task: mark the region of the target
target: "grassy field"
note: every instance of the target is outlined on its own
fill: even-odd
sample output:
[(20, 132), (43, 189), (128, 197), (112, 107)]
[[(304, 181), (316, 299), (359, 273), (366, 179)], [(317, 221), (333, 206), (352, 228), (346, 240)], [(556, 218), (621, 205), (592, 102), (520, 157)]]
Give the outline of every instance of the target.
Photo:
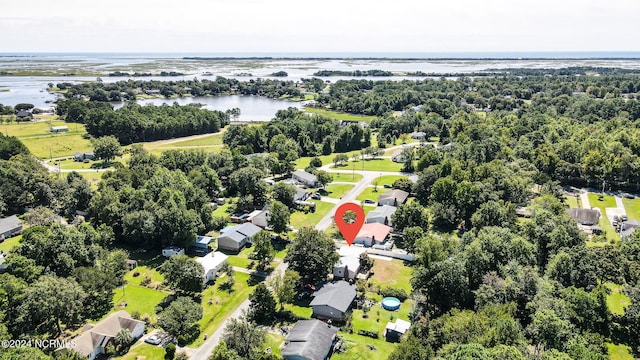
[(630, 349), (628, 346), (621, 344), (616, 345), (612, 343), (607, 343), (607, 346), (609, 355), (609, 359), (614, 360), (632, 360), (635, 358), (631, 354)]
[[(21, 123), (5, 124), (0, 128), (5, 135), (14, 136), (18, 137), (29, 149), (34, 155), (40, 158), (44, 158), (64, 156), (71, 156), (74, 152), (81, 151), (90, 151), (92, 147), (88, 139), (82, 138), (82, 134), (86, 132), (83, 124), (68, 123), (64, 122), (54, 115), (42, 115), (35, 118), (44, 120), (41, 121)], [(62, 126), (65, 125), (69, 127), (69, 131), (65, 133), (60, 133), (54, 134), (50, 132), (50, 126)]]
[(14, 247), (18, 246), (20, 241), (22, 237), (22, 235), (18, 235), (7, 239), (0, 243), (0, 251), (5, 252), (10, 252)]
[[(309, 166), (312, 157), (302, 157), (297, 160), (295, 165), (296, 169), (303, 169)], [(322, 165), (333, 164), (333, 159), (336, 157), (337, 153), (332, 153), (334, 154), (319, 156), (322, 163)], [(350, 151), (352, 152), (345, 153), (350, 159), (354, 156), (359, 154), (359, 151)]]
[(244, 268), (248, 268), (248, 264), (252, 261), (248, 258), (252, 251), (253, 251), (253, 247), (246, 247), (237, 254), (230, 252), (219, 250), (221, 251), (229, 256), (228, 260), (227, 260), (230, 265)]
[(147, 344), (141, 341), (140, 344), (131, 349), (125, 356), (113, 358), (116, 360), (123, 360), (152, 359), (164, 359), (165, 351), (164, 347)]
[(328, 197), (339, 199), (346, 195), (349, 191), (353, 189), (354, 185), (344, 184), (330, 184), (325, 187), (325, 190), (329, 193)]
[[(247, 299), (257, 282), (249, 275), (244, 273), (234, 272), (235, 281), (232, 293), (218, 288), (224, 279), (219, 279), (216, 284), (205, 289), (202, 296), (203, 318), (199, 321), (201, 332), (210, 336), (220, 325), (243, 301)], [(204, 341), (202, 334), (197, 340), (187, 346), (191, 347), (199, 347)]]
[(305, 214), (302, 212), (297, 211), (291, 214), (290, 224), (296, 229), (299, 229), (304, 226), (314, 227), (322, 218), (326, 214), (333, 208), (334, 204), (326, 202), (313, 200), (316, 204), (316, 211), (312, 213)]
[(375, 116), (369, 116), (339, 112), (309, 107), (305, 107), (305, 112), (316, 114), (338, 120), (370, 122), (378, 117)]
[[(386, 158), (382, 159), (378, 158), (379, 159), (365, 159), (364, 164), (364, 171), (375, 171), (394, 172), (400, 172), (404, 164), (396, 163)], [(341, 169), (348, 169), (352, 168), (355, 163), (355, 170), (362, 170), (362, 160), (355, 161), (357, 162), (350, 161), (346, 167), (342, 167)]]
[(623, 202), (626, 212), (627, 215), (630, 220), (640, 220), (640, 200), (639, 198), (631, 199), (623, 198)]
[(390, 185), (397, 180), (402, 179), (408, 179), (408, 177), (407, 176), (385, 175), (387, 176), (382, 176), (375, 178), (372, 182), (373, 185), (376, 181), (378, 185), (379, 186), (383, 186), (384, 184), (388, 184)]
[(217, 133), (193, 139), (189, 139), (180, 141), (179, 139), (169, 140), (162, 140), (153, 142), (145, 143), (144, 147), (149, 149), (154, 148), (162, 148), (166, 149), (173, 148), (206, 148), (217, 147), (222, 148), (223, 144), (222, 139), (223, 135), (222, 131)]
[(606, 287), (611, 290), (611, 294), (608, 295), (606, 300), (607, 306), (611, 312), (611, 313), (619, 315), (624, 315), (626, 306), (630, 305), (630, 300), (622, 291), (622, 286), (610, 282), (605, 284)]
[(130, 313), (137, 311), (142, 315), (148, 314), (152, 319), (156, 319), (155, 308), (169, 293), (163, 291), (155, 290), (144, 287), (133, 285), (125, 285), (124, 288), (120, 287), (115, 290), (113, 299), (114, 307), (126, 302), (125, 308), (117, 308), (113, 310), (116, 311), (123, 309)]
[(595, 193), (589, 193), (588, 196), (591, 207), (596, 207), (600, 209), (602, 217), (600, 217), (599, 224), (606, 233), (606, 236), (609, 241), (619, 241), (619, 235), (615, 231), (608, 218), (606, 215), (606, 208), (612, 207), (616, 207), (616, 203), (614, 197), (609, 195), (603, 195), (603, 200), (598, 200), (599, 194)]
[[(385, 340), (383, 338), (377, 339), (361, 336), (362, 335), (344, 333), (340, 332), (338, 335), (343, 337), (348, 350), (343, 353), (336, 353), (330, 358), (333, 360), (382, 360), (387, 359), (390, 353), (392, 352), (396, 345)], [(369, 347), (370, 344), (374, 350)]]
[(366, 188), (357, 196), (356, 200), (363, 201), (366, 199), (370, 199), (374, 201), (375, 202), (377, 202), (377, 198), (378, 196), (387, 192), (392, 189), (384, 188), (381, 183), (377, 188), (375, 188), (371, 186)]
[(410, 282), (412, 274), (412, 268), (404, 265), (402, 261), (396, 259), (389, 261), (375, 259), (374, 268), (373, 266), (374, 275), (371, 277), (370, 282), (375, 285), (382, 286), (386, 286), (405, 290), (408, 294), (412, 291)]
[(362, 175), (358, 174), (348, 173), (331, 173), (334, 182), (351, 182), (355, 183), (359, 182), (362, 178)]
[[(163, 275), (159, 273), (156, 269), (146, 266), (137, 266), (134, 270), (130, 271), (126, 274), (124, 278), (127, 284), (130, 285), (141, 286), (140, 284), (145, 277), (151, 278), (151, 284), (153, 285), (163, 283), (164, 279)], [(134, 277), (133, 274), (137, 272), (139, 275)]]
[(104, 172), (80, 172), (79, 174), (89, 182), (92, 187), (92, 188), (96, 189), (97, 185), (100, 181)]
[(574, 196), (565, 196), (565, 201), (567, 205), (571, 208), (580, 208), (581, 206), (581, 202), (580, 204), (579, 196), (578, 198)]

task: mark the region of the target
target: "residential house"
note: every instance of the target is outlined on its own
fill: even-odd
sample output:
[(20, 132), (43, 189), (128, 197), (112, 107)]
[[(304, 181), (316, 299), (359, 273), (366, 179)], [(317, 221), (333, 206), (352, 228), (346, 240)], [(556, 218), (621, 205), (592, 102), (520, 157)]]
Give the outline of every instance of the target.
[(206, 254), (210, 252), (209, 245), (213, 240), (213, 238), (212, 237), (204, 236), (197, 236), (196, 242), (191, 244), (190, 246), (190, 250), (197, 255), (201, 256)]
[(197, 258), (196, 261), (202, 265), (204, 269), (203, 276), (204, 282), (205, 284), (216, 277), (217, 272), (222, 268), (223, 264), (227, 262), (228, 256), (219, 251), (215, 251), (208, 254), (203, 257)]
[(297, 188), (296, 187), (296, 192), (294, 195), (294, 202), (297, 201), (306, 201), (311, 195), (311, 193), (303, 189)]
[(33, 115), (31, 112), (27, 111), (18, 111), (16, 115), (17, 118), (21, 120), (31, 120), (33, 119)]
[(423, 141), (426, 139), (426, 133), (424, 132), (414, 132), (411, 134), (411, 138), (416, 140)]
[(58, 352), (63, 352), (69, 349), (76, 351), (85, 359), (92, 360), (101, 354), (105, 354), (105, 349), (108, 344), (113, 342), (117, 333), (123, 329), (129, 330), (134, 340), (139, 338), (143, 335), (145, 328), (145, 322), (139, 320), (133, 319), (128, 312), (121, 310), (110, 315), (96, 324), (92, 324), (86, 325), (82, 333), (69, 342), (72, 346), (68, 348), (63, 346), (55, 351)]
[(235, 251), (240, 251), (246, 244), (251, 242), (254, 235), (263, 229), (249, 222), (234, 226), (228, 229), (218, 237), (218, 249), (221, 249)]
[(380, 206), (385, 205), (394, 206), (396, 207), (404, 203), (409, 196), (409, 193), (405, 191), (397, 189), (394, 189), (378, 196), (378, 205)]
[(360, 260), (358, 256), (352, 255), (348, 255), (346, 256), (341, 256), (336, 264), (334, 265), (333, 270), (334, 279), (341, 278), (346, 280), (355, 279), (360, 269)]
[(95, 156), (93, 152), (77, 152), (75, 153), (74, 154), (74, 161), (81, 162), (85, 160), (86, 159), (90, 160), (94, 160), (95, 158)]
[(622, 240), (625, 240), (635, 232), (638, 227), (640, 227), (640, 222), (636, 220), (631, 220), (629, 221), (624, 221), (622, 224), (620, 234)]
[(393, 322), (388, 322), (383, 333), (383, 335), (387, 341), (394, 342), (400, 341), (400, 337), (407, 332), (411, 324), (410, 322), (400, 319), (396, 319), (395, 323)]
[(392, 226), (391, 217), (396, 212), (396, 207), (388, 205), (383, 205), (369, 212), (366, 217), (366, 223), (378, 223), (383, 224), (388, 226)]
[(391, 229), (389, 226), (379, 223), (368, 223), (364, 224), (358, 233), (353, 243), (357, 244), (361, 244), (367, 247), (370, 247), (378, 244), (382, 244), (386, 241)]
[(184, 248), (176, 246), (170, 246), (163, 249), (162, 250), (162, 255), (165, 257), (169, 258), (175, 255), (184, 255), (185, 253)]
[(332, 283), (326, 283), (318, 290), (313, 294), (314, 298), (310, 303), (314, 313), (312, 315), (320, 319), (325, 319), (342, 320), (349, 309), (356, 295), (356, 287), (343, 280)]
[(312, 174), (309, 173), (303, 170), (297, 170), (293, 172), (292, 177), (295, 180), (309, 187), (310, 187), (314, 188), (319, 186), (320, 184), (316, 175)]
[(0, 241), (13, 236), (20, 233), (23, 228), (19, 219), (14, 215), (8, 217), (0, 219)]
[(55, 133), (68, 132), (69, 130), (68, 126), (51, 126), (50, 131), (50, 132)]
[(581, 225), (597, 225), (600, 216), (600, 212), (596, 210), (591, 209), (575, 208), (568, 208), (567, 211), (568, 215)]
[(282, 351), (282, 355), (285, 360), (324, 360), (329, 357), (335, 343), (339, 328), (327, 324), (321, 321), (315, 320), (298, 320), (285, 339), (285, 345)]
[(269, 212), (267, 208), (264, 209), (259, 211), (255, 215), (250, 218), (251, 223), (264, 229), (268, 226), (269, 216)]

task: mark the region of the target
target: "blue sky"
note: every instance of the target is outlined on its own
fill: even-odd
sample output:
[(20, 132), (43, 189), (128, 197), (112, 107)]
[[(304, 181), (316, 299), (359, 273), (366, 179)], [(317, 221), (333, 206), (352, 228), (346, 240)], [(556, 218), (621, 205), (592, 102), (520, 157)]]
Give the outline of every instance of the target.
[(96, 2), (83, 0), (22, 0), (4, 2), (0, 11), (1, 52), (445, 52), (468, 51), (475, 52), (498, 51), (640, 51), (637, 17), (640, 12), (640, 0), (546, 0), (528, 1), (506, 0), (389, 1), (339, 0), (306, 1), (294, 0), (172, 0), (113, 0)]

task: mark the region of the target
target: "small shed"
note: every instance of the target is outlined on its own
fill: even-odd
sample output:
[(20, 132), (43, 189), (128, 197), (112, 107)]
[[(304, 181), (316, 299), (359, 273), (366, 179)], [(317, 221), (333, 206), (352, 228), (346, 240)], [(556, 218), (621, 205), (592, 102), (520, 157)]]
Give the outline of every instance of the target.
[(68, 126), (53, 126), (50, 128), (50, 132), (53, 133), (55, 133), (68, 132), (69, 130)]

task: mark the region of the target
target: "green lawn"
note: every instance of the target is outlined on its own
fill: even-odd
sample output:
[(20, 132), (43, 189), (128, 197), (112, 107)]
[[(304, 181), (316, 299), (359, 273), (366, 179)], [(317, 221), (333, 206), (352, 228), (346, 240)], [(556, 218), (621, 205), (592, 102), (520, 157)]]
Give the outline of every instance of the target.
[[(365, 159), (364, 163), (364, 171), (377, 171), (394, 172), (400, 172), (404, 164), (396, 163), (387, 158), (379, 158), (375, 159)], [(354, 161), (349, 161), (347, 167), (342, 167), (339, 169), (351, 169), (355, 165), (355, 170), (362, 170), (362, 160)]]
[(366, 188), (357, 196), (356, 200), (363, 201), (366, 199), (370, 199), (374, 201), (375, 202), (377, 202), (377, 197), (380, 195), (385, 193), (389, 191), (391, 189), (385, 188), (382, 185), (384, 184), (379, 184), (376, 189), (372, 186)]
[(229, 256), (228, 260), (227, 260), (230, 265), (245, 268), (247, 268), (249, 263), (254, 260), (248, 258), (252, 251), (253, 251), (253, 247), (246, 247), (237, 254), (233, 253), (234, 252), (221, 251)]
[[(312, 157), (302, 157), (295, 161), (297, 162), (295, 164), (296, 169), (304, 169), (309, 166)], [(332, 153), (334, 154), (319, 156), (319, 157), (323, 165), (333, 164), (333, 160), (338, 153)], [(350, 159), (354, 156), (359, 154), (359, 151), (350, 151), (352, 152), (345, 153)], [(341, 167), (340, 169), (345, 169), (345, 167)]]
[[(357, 333), (351, 334), (340, 332), (338, 335), (343, 337), (348, 350), (343, 353), (336, 353), (332, 355), (331, 360), (382, 360), (387, 359), (389, 355), (393, 350), (395, 348), (396, 344), (388, 342), (382, 338), (375, 339), (359, 335)], [(371, 350), (368, 345), (372, 345), (375, 350)]]
[(571, 208), (580, 208), (581, 203), (579, 201), (579, 197), (571, 196), (565, 196), (565, 201), (567, 205)]
[(113, 311), (125, 310), (130, 313), (137, 311), (142, 315), (148, 314), (153, 320), (156, 317), (155, 308), (169, 293), (163, 291), (155, 290), (144, 287), (133, 285), (125, 285), (124, 290), (121, 286), (115, 290), (113, 300), (115, 307), (123, 303), (128, 304), (123, 308), (115, 308)]
[(622, 291), (622, 286), (620, 285), (608, 282), (604, 285), (611, 290), (611, 294), (608, 295), (606, 300), (607, 306), (611, 312), (611, 313), (619, 315), (624, 315), (626, 306), (630, 305), (630, 300)]
[(640, 220), (640, 199), (638, 198), (631, 199), (623, 198), (623, 202), (626, 212), (627, 215), (630, 220)]
[(0, 251), (5, 252), (10, 252), (14, 247), (18, 246), (20, 241), (22, 237), (22, 235), (18, 235), (7, 239), (0, 243)]
[(609, 355), (609, 359), (614, 360), (634, 360), (634, 358), (631, 354), (629, 346), (621, 344), (616, 345), (612, 343), (607, 343), (607, 346)]
[(131, 349), (127, 354), (121, 357), (117, 357), (113, 359), (120, 360), (125, 360), (148, 359), (148, 360), (155, 359), (164, 359), (165, 351), (164, 347), (147, 344), (143, 342), (139, 342), (140, 344)]
[(100, 172), (96, 171), (97, 172), (80, 172), (79, 174), (89, 182), (92, 187), (92, 188), (97, 189), (97, 185), (100, 181), (104, 172)]
[(387, 175), (385, 176), (380, 176), (373, 180), (372, 184), (373, 184), (377, 181), (378, 186), (382, 186), (386, 184), (392, 185), (396, 180), (401, 179), (408, 179), (408, 177), (406, 176)]
[(177, 141), (169, 143), (165, 141), (163, 143), (154, 146), (152, 142), (146, 146), (150, 147), (158, 147), (162, 148), (171, 147), (204, 147), (219, 146), (223, 146), (223, 132), (219, 132), (209, 135), (198, 138), (181, 141)]
[(77, 152), (87, 152), (92, 150), (93, 148), (89, 140), (82, 137), (80, 133), (69, 132), (67, 133), (54, 134), (37, 137), (22, 138), (20, 139), (31, 152), (34, 156), (44, 159), (52, 157), (70, 156)]
[(346, 195), (349, 191), (353, 189), (354, 185), (344, 184), (330, 184), (325, 187), (325, 190), (329, 193), (328, 197), (339, 199)]
[(266, 341), (263, 347), (264, 347), (265, 350), (270, 347), (271, 349), (271, 353), (276, 355), (279, 356), (281, 355), (281, 351), (280, 346), (284, 341), (284, 336), (279, 334), (267, 333), (266, 337)]
[(334, 204), (328, 202), (318, 201), (313, 200), (316, 204), (316, 211), (311, 213), (306, 214), (302, 212), (298, 211), (291, 214), (290, 223), (295, 229), (299, 229), (304, 226), (314, 227), (322, 218), (325, 215), (334, 207)]
[(313, 313), (313, 309), (311, 307), (307, 306), (302, 306), (294, 304), (285, 304), (284, 308), (285, 308), (286, 311), (289, 311), (294, 314), (300, 318), (307, 319), (311, 319), (312, 313)]
[[(125, 275), (124, 279), (128, 285), (133, 285), (140, 286), (140, 284), (145, 277), (151, 278), (151, 284), (158, 284), (163, 283), (164, 279), (163, 275), (159, 273), (156, 269), (146, 266), (137, 266), (134, 270), (130, 271)], [(134, 273), (139, 273), (139, 275), (134, 277)]]
[[(250, 275), (244, 273), (234, 272), (235, 282), (231, 293), (225, 290), (219, 289), (219, 285), (223, 282), (224, 278), (218, 280), (216, 284), (205, 289), (202, 296), (203, 316), (199, 323), (202, 334), (204, 334), (211, 335), (220, 325), (241, 303), (247, 299), (257, 282), (253, 281)], [(203, 337), (201, 334), (197, 340), (187, 346), (191, 347), (199, 347), (204, 341)]]
[(328, 117), (337, 120), (360, 121), (366, 122), (370, 122), (378, 117), (374, 116), (369, 116), (339, 112), (309, 107), (305, 107), (305, 112), (312, 113)]
[(358, 174), (350, 173), (331, 173), (334, 182), (351, 182), (355, 183), (359, 182), (362, 178), (362, 175)]
[(231, 214), (226, 210), (230, 209), (235, 209), (235, 204), (231, 204), (231, 203), (228, 198), (227, 201), (224, 205), (219, 205), (218, 207), (213, 213), (214, 216), (226, 216)]
[(59, 117), (55, 115), (36, 115), (35, 120), (42, 119), (43, 121), (3, 124), (1, 127), (3, 134), (9, 136), (15, 136), (20, 138), (38, 136), (49, 135), (51, 134), (50, 130), (51, 126), (69, 126), (69, 133), (75, 133), (73, 132), (84, 133), (85, 131), (83, 124), (68, 123), (59, 119)]
[(603, 200), (598, 200), (599, 194), (595, 193), (589, 193), (588, 196), (591, 207), (596, 207), (600, 209), (602, 217), (600, 217), (599, 224), (602, 228), (605, 233), (606, 231), (606, 236), (609, 241), (618, 241), (620, 236), (616, 233), (608, 218), (606, 214), (606, 208), (612, 207), (616, 207), (615, 197), (603, 194)]
[(412, 292), (410, 280), (412, 276), (412, 268), (404, 265), (402, 261), (395, 259), (390, 261), (375, 259), (374, 267), (373, 268), (374, 274), (370, 280), (371, 284), (377, 285), (381, 287), (391, 287), (405, 290), (408, 294)]

